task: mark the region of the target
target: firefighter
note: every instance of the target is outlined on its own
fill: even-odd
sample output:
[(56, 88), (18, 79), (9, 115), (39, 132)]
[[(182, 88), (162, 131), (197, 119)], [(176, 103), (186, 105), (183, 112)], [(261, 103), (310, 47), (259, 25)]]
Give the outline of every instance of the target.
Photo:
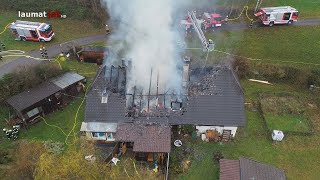
[(6, 45), (1, 41), (0, 42), (1, 46), (4, 51), (6, 49)]
[(228, 22), (228, 15), (227, 15), (224, 20), (225, 24), (229, 23)]
[(249, 28), (253, 28), (253, 20), (251, 20), (250, 23)]
[(42, 45), (40, 45), (40, 50), (39, 48), (41, 56), (44, 58), (43, 49)]
[(110, 31), (109, 27), (107, 26), (109, 25), (105, 25), (106, 33), (109, 33)]
[(43, 46), (43, 50), (44, 58), (48, 58), (47, 50), (46, 50), (45, 46)]

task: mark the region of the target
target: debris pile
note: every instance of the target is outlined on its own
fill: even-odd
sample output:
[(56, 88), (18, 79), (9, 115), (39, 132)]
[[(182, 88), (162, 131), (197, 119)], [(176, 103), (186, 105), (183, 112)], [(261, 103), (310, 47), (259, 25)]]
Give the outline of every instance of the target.
[(215, 81), (221, 70), (219, 69), (213, 70), (212, 68), (207, 74), (202, 77), (197, 81), (193, 82), (190, 82), (189, 92), (189, 96), (208, 95), (217, 95), (221, 94), (221, 88), (217, 88)]

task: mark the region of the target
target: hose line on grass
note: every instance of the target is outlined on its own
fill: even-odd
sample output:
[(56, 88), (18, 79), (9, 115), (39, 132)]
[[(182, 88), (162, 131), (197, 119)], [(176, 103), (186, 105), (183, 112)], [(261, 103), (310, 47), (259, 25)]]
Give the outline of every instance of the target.
[(57, 128), (60, 130), (61, 130), (62, 134), (63, 133), (66, 137), (67, 135), (63, 130), (61, 127), (47, 123), (48, 122), (44, 119), (46, 118), (43, 118), (41, 115), (40, 118), (44, 121), (46, 125)]
[(0, 31), (0, 35), (3, 34), (11, 23), (9, 23), (9, 24), (5, 26), (4, 30), (1, 32)]
[(228, 19), (228, 21), (233, 21), (239, 19), (242, 15), (245, 10), (246, 17), (251, 21), (255, 22), (256, 21), (252, 21), (254, 20), (248, 16), (248, 11), (249, 7), (248, 6), (244, 6), (241, 12), (238, 17), (232, 19)]
[[(89, 84), (85, 90), (85, 93), (81, 102), (79, 106), (75, 115), (73, 126), (69, 133), (68, 133), (66, 138), (65, 140), (65, 144), (70, 145), (71, 145), (75, 144), (76, 136), (75, 129), (77, 121), (78, 116), (80, 109), (84, 102), (86, 98), (87, 92), (87, 91), (92, 83), (95, 83), (93, 82), (90, 84)], [(69, 136), (70, 138), (72, 131), (74, 134), (74, 142), (70, 144), (68, 144), (68, 141), (67, 143)]]

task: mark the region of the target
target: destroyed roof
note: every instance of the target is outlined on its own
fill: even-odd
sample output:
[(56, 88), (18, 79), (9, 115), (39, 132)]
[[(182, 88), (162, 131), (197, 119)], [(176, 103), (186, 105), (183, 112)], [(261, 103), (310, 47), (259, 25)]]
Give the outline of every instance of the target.
[(286, 180), (285, 172), (284, 171), (273, 166), (255, 161), (247, 158), (241, 157), (240, 156), (240, 160), (235, 160), (221, 159), (220, 162), (220, 179), (223, 180), (237, 180), (244, 179), (267, 180)]
[[(73, 73), (69, 72), (43, 83), (38, 86), (31, 89), (27, 90), (8, 99), (7, 102), (18, 111), (21, 111), (38, 102), (46, 98), (63, 89), (75, 83), (84, 79), (82, 76), (75, 73)], [(68, 80), (67, 77), (73, 77), (72, 80)]]
[[(246, 123), (244, 105), (244, 100), (242, 90), (239, 83), (231, 70), (227, 68), (223, 68), (219, 70), (219, 73), (215, 74), (208, 75), (212, 82), (209, 83), (211, 87), (202, 87), (207, 90), (205, 90), (190, 97), (187, 103), (186, 111), (182, 117), (182, 121), (178, 118), (172, 120), (170, 124), (184, 124), (207, 125), (212, 125), (235, 126), (245, 126)], [(200, 81), (201, 85), (206, 84)]]
[(271, 180), (269, 179), (276, 180), (286, 180), (285, 172), (282, 170), (275, 167), (274, 166), (258, 162), (247, 158), (241, 157), (240, 160), (240, 169), (241, 179), (246, 179), (265, 180)]
[[(98, 73), (88, 93), (86, 98), (85, 119), (86, 122), (118, 122), (125, 121), (126, 105), (125, 99), (121, 97), (118, 93), (106, 92), (106, 86), (107, 82), (105, 78), (105, 65)], [(105, 97), (105, 99), (102, 98)]]
[(103, 53), (106, 49), (106, 47), (102, 46), (86, 46), (82, 48), (79, 53), (82, 52), (102, 52)]
[(102, 103), (103, 92), (105, 91), (107, 82), (105, 78), (105, 67), (98, 75), (87, 97), (85, 122), (93, 121), (102, 122), (134, 122), (136, 121), (148, 123), (164, 123), (174, 125), (190, 124), (195, 125), (208, 125), (231, 126), (245, 126), (246, 122), (245, 116), (243, 92), (238, 81), (232, 71), (226, 67), (218, 67), (212, 71), (216, 73), (208, 73), (198, 81), (195, 85), (190, 82), (189, 94), (188, 101), (184, 102), (184, 107), (187, 112), (180, 113), (172, 112), (163, 116), (152, 116), (126, 117), (127, 113), (126, 106), (126, 99), (115, 93), (109, 93), (107, 100), (107, 103)]
[(171, 130), (170, 126), (162, 124), (154, 124), (148, 125), (150, 124), (136, 123), (126, 123), (118, 125), (117, 132), (115, 135), (115, 139), (116, 141), (125, 142), (134, 142), (133, 151), (138, 152), (170, 152), (171, 148)]

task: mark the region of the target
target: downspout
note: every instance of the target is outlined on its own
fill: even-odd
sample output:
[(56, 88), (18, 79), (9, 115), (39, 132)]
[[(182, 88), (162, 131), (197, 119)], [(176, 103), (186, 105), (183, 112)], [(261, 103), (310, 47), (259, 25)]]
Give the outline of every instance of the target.
[(168, 180), (168, 176), (169, 164), (170, 153), (168, 153), (167, 163), (166, 176), (166, 180)]

